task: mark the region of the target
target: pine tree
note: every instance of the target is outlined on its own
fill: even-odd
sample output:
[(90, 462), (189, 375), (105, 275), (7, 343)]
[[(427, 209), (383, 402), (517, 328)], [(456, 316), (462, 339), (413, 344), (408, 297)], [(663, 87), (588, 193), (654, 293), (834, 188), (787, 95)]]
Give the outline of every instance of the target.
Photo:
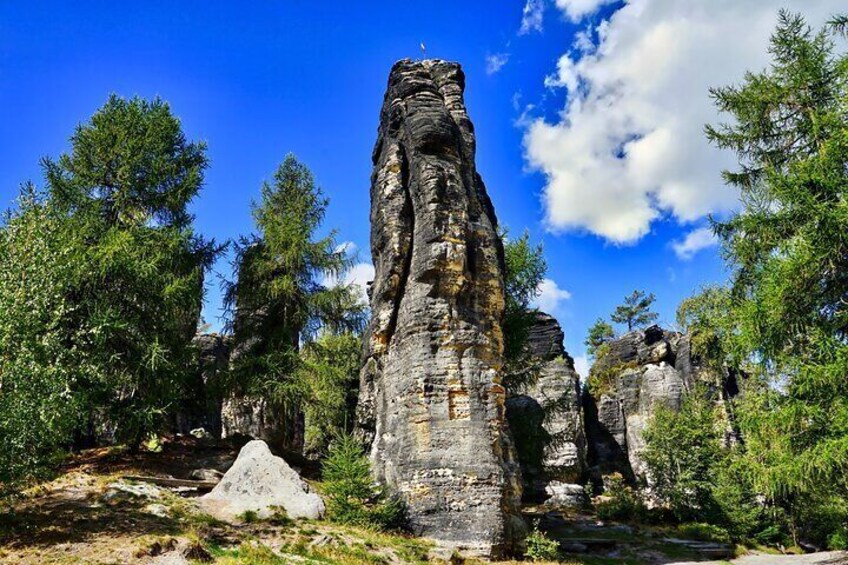
[(162, 100), (124, 99), (114, 96), (87, 122), (78, 126), (71, 139), (71, 151), (55, 160), (43, 159), (50, 205), (75, 223), (76, 231), (67, 238), (68, 248), (79, 249), (77, 276), (66, 298), (74, 306), (68, 328), (94, 326), (97, 330), (72, 346), (86, 352), (85, 362), (93, 366), (75, 386), (85, 392), (92, 416), (100, 412), (117, 425), (118, 437), (138, 446), (145, 434), (159, 428), (167, 407), (179, 398), (191, 354), (190, 346), (202, 303), (204, 273), (218, 251), (214, 243), (205, 241), (193, 231), (188, 205), (201, 189), (207, 162), (204, 143), (188, 143), (178, 120)]
[(651, 306), (656, 299), (653, 293), (646, 295), (644, 291), (638, 290), (634, 290), (631, 294), (625, 297), (624, 304), (617, 306), (611, 317), (612, 322), (626, 325), (628, 331), (645, 327), (654, 322), (659, 316), (650, 310)]
[(532, 307), (532, 301), (539, 295), (539, 287), (545, 275), (547, 268), (541, 244), (535, 245), (531, 244), (528, 232), (524, 232), (520, 238), (512, 240), (508, 238), (508, 234), (505, 232), (500, 235), (504, 245), (505, 267), (505, 293), (506, 303), (503, 321), (505, 370), (504, 383), (508, 390), (516, 391), (533, 381), (536, 377), (539, 367), (538, 360), (531, 355), (527, 348), (527, 341), (530, 328), (534, 322), (537, 309)]
[(587, 352), (590, 356), (595, 357), (600, 347), (611, 340), (615, 337), (615, 332), (611, 325), (601, 318), (598, 318), (589, 331), (586, 339), (584, 343), (587, 347)]

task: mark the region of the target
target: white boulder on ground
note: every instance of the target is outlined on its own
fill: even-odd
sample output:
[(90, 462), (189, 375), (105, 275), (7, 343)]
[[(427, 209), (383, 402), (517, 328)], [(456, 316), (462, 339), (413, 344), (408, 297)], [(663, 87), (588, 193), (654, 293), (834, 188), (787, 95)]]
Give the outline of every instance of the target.
[(237, 519), (246, 512), (255, 512), (259, 518), (271, 517), (279, 508), (283, 509), (289, 518), (301, 518), (318, 519), (324, 514), (325, 506), (319, 495), (310, 491), (308, 484), (280, 457), (274, 456), (265, 442), (261, 440), (255, 440), (246, 444), (241, 450), (235, 462), (211, 492), (199, 499), (200, 507), (212, 516), (221, 520), (230, 521)]

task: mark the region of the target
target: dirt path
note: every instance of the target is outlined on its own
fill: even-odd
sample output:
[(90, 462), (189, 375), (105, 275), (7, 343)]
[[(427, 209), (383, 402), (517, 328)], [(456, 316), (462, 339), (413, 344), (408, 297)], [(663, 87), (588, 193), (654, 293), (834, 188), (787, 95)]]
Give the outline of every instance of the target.
[(744, 556), (730, 561), (691, 562), (677, 563), (673, 565), (725, 565), (730, 562), (733, 565), (843, 565), (848, 564), (848, 552), (824, 552), (804, 555), (779, 555), (761, 554)]

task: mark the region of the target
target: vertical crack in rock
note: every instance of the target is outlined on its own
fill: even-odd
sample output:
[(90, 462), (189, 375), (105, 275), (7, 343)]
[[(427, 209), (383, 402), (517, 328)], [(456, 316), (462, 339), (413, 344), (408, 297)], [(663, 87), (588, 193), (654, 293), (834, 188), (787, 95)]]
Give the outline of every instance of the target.
[(407, 503), (411, 525), (417, 533), (435, 539), (445, 549), (486, 556), (503, 554), (524, 531), (518, 508), (521, 492), (520, 473), (505, 417), (505, 392), (501, 384), (503, 336), (500, 324), (504, 308), (503, 254), (493, 207), (475, 167), (475, 137), (463, 100), (464, 76), (458, 64), (435, 60), (415, 62), (403, 60), (393, 66), (381, 113), (371, 180), (371, 245), (376, 277), (370, 289), (372, 317), (364, 350), (358, 422), (359, 433), (370, 442), (375, 475), (397, 491)]

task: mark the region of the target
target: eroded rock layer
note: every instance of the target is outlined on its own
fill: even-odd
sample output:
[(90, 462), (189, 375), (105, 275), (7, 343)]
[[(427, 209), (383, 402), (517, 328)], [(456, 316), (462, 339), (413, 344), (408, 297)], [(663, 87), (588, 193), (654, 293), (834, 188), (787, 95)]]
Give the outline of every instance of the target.
[(532, 355), (539, 360), (538, 378), (519, 394), (512, 396), (507, 402), (507, 412), (513, 436), (517, 444), (524, 484), (524, 500), (534, 503), (542, 502), (555, 507), (580, 505), (585, 501), (584, 478), (586, 459), (586, 440), (584, 432), (580, 378), (574, 368), (573, 359), (564, 351), (564, 335), (558, 322), (548, 314), (537, 312), (534, 323), (529, 329), (527, 346)]
[[(592, 371), (595, 388), (587, 392), (584, 401), (586, 432), (589, 439), (589, 457), (595, 482), (599, 484), (603, 475), (618, 472), (631, 482), (651, 481), (642, 455), (645, 448), (644, 431), (651, 417), (660, 405), (678, 411), (686, 394), (697, 386), (723, 409), (726, 405), (726, 400), (735, 394), (735, 379), (730, 375), (717, 375), (705, 367), (701, 367), (691, 353), (689, 336), (652, 326), (644, 330), (630, 332), (605, 345), (603, 354), (597, 359)], [(732, 430), (728, 427), (727, 442), (732, 441)], [(730, 414), (725, 414), (726, 422), (730, 422)]]
[(378, 138), (373, 154), (371, 190), (371, 246), (376, 275), (370, 290), (372, 317), (362, 373), (359, 412), (359, 428), (371, 442), (371, 456), (376, 476), (399, 492), (406, 501), (415, 533), (436, 539), (444, 547), (454, 547), (471, 554), (494, 555), (508, 549), (522, 525), (518, 512), (521, 484), (504, 412), (505, 392), (501, 384), (503, 337), (500, 322), (504, 310), (503, 253), (493, 207), (475, 167), (475, 135), (463, 101), (464, 75), (458, 64), (435, 60), (415, 62), (403, 60), (393, 66), (381, 113)]

